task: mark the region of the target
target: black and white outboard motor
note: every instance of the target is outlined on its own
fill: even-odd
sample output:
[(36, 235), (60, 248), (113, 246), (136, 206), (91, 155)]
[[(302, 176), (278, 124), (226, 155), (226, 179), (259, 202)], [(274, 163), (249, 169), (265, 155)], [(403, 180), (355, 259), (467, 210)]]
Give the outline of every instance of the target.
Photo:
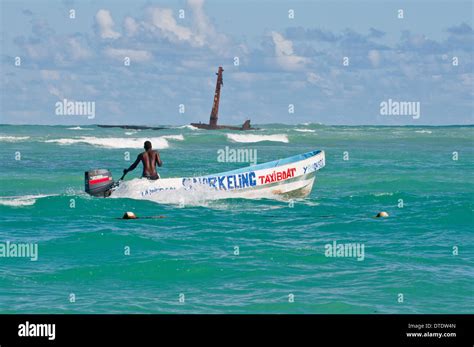
[(115, 184), (113, 180), (112, 175), (110, 171), (106, 169), (93, 169), (85, 172), (85, 192), (93, 196), (98, 197), (108, 197), (111, 193), (111, 189)]

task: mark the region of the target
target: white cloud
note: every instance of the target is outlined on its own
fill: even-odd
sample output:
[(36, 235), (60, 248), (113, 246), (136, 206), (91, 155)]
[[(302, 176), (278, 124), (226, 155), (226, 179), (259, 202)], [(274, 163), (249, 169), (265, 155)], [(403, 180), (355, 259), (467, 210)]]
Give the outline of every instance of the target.
[(110, 48), (110, 47), (105, 49), (105, 54), (110, 57), (116, 59), (122, 60), (126, 57), (129, 57), (133, 64), (134, 61), (138, 62), (142, 62), (150, 60), (152, 56), (150, 52), (144, 50), (122, 49)]
[(208, 21), (207, 17), (204, 12), (203, 7), (203, 0), (188, 0), (188, 5), (191, 9), (193, 13), (193, 21), (196, 33), (193, 39), (200, 45), (205, 45), (207, 36), (215, 34), (213, 28)]
[(307, 81), (311, 84), (316, 84), (322, 80), (320, 76), (313, 72), (309, 72), (307, 75)]
[(226, 36), (222, 34), (219, 34), (209, 20), (205, 13), (203, 8), (204, 2), (203, 0), (188, 0), (188, 6), (190, 7), (193, 14), (193, 28), (195, 32), (194, 40), (200, 45), (207, 45), (214, 50), (223, 52), (223, 50), (228, 40)]
[(57, 97), (61, 99), (63, 98), (63, 94), (55, 87), (51, 86), (48, 86), (48, 92), (52, 95)]
[(68, 41), (71, 55), (74, 60), (78, 60), (85, 59), (89, 58), (92, 54), (91, 53), (87, 48), (82, 47), (80, 43), (75, 39), (71, 37)]
[(171, 9), (154, 7), (147, 10), (150, 16), (151, 24), (156, 28), (158, 28), (163, 36), (164, 37), (173, 42), (186, 41), (194, 43), (193, 35), (190, 29), (186, 27), (178, 25), (173, 15), (173, 11)]
[(203, 8), (204, 0), (188, 0), (187, 2), (192, 14), (191, 18), (192, 22), (190, 27), (179, 24), (174, 15), (174, 10), (167, 8), (152, 7), (147, 10), (148, 16), (148, 20), (141, 23), (143, 27), (153, 32), (157, 33), (171, 42), (176, 43), (184, 42), (194, 47), (208, 47), (212, 50), (222, 55), (227, 54), (229, 48), (228, 39), (224, 34), (218, 33), (208, 18)]
[(45, 80), (59, 80), (60, 78), (60, 76), (59, 71), (55, 70), (40, 70), (41, 77)]
[(105, 39), (115, 39), (120, 38), (121, 34), (113, 30), (114, 22), (109, 11), (107, 10), (102, 9), (97, 12), (96, 17), (96, 22), (98, 26), (100, 36)]
[(309, 84), (318, 88), (324, 94), (329, 96), (334, 94), (334, 89), (338, 87), (333, 83), (331, 78), (324, 77), (313, 72), (308, 72), (306, 75), (306, 80)]
[(381, 56), (380, 58), (380, 53), (376, 50), (370, 50), (368, 54), (368, 58), (370, 61), (372, 65), (372, 66), (376, 67), (380, 64)]
[(208, 67), (207, 64), (207, 62), (203, 60), (193, 59), (185, 59), (181, 61), (181, 66), (182, 66), (186, 68), (197, 69), (204, 69)]
[(304, 68), (305, 64), (309, 61), (307, 58), (296, 55), (293, 50), (293, 45), (292, 41), (285, 39), (280, 33), (273, 31), (271, 33), (272, 35), (277, 63), (284, 69), (289, 70), (298, 70)]
[(137, 33), (139, 26), (135, 19), (131, 17), (126, 17), (124, 20), (124, 26), (127, 36), (133, 36)]
[(45, 45), (37, 44), (29, 44), (25, 45), (25, 48), (29, 57), (33, 59), (43, 59), (47, 57), (50, 52)]

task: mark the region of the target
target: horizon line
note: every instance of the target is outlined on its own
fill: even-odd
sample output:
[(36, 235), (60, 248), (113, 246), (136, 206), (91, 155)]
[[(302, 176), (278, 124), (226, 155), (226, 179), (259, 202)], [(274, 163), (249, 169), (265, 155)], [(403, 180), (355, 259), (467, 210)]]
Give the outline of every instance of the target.
[[(280, 125), (295, 126), (299, 125), (306, 126), (310, 125), (333, 126), (351, 126), (353, 127), (362, 126), (397, 127), (443, 127), (468, 126), (466, 127), (474, 126), (474, 123), (458, 124), (436, 124), (438, 125), (430, 124), (370, 124), (326, 124), (318, 122), (305, 122), (303, 123), (254, 123), (254, 125), (262, 126), (269, 125)], [(166, 127), (173, 128), (181, 126), (192, 125), (187, 123), (185, 124), (178, 124), (174, 125), (170, 124), (153, 124), (149, 125), (125, 124), (96, 124), (98, 123), (90, 124), (40, 124), (18, 123), (0, 123), (0, 126), (69, 126), (94, 126), (105, 125), (128, 126), (132, 126), (157, 127), (161, 126)]]

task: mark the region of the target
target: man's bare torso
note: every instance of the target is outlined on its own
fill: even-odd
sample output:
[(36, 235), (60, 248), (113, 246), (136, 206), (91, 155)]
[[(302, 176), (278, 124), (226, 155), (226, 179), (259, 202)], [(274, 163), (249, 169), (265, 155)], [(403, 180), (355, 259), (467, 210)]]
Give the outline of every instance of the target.
[(157, 176), (156, 167), (157, 162), (159, 159), (157, 152), (153, 150), (149, 150), (142, 153), (141, 154), (141, 161), (143, 165), (143, 171), (142, 176), (145, 177), (155, 177)]
[(141, 162), (143, 166), (142, 177), (153, 179), (158, 179), (159, 177), (156, 170), (156, 166), (162, 166), (162, 162), (160, 156), (157, 151), (150, 149), (146, 151), (141, 153), (140, 153), (134, 163), (130, 167), (130, 168), (124, 171), (127, 172), (134, 170), (139, 163)]

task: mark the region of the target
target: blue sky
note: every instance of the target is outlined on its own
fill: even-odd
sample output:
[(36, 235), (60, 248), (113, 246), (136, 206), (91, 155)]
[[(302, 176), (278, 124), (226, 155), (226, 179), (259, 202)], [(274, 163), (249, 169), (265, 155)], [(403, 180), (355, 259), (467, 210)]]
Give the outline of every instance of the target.
[[(221, 65), (225, 69), (220, 111), (220, 124), (240, 124), (248, 117), (256, 124), (317, 122), (325, 124), (413, 125), (473, 124), (474, 60), (473, 6), (471, 1), (199, 1), (23, 1), (1, 0), (1, 123), (26, 124), (185, 124), (196, 121), (207, 121), (211, 108), (217, 67)], [(55, 103), (63, 99), (95, 102), (97, 115), (93, 118), (55, 115)], [(405, 115), (380, 115), (380, 103), (389, 99), (402, 102), (420, 102), (421, 115), (418, 119)], [(15, 57), (21, 57), (21, 66), (15, 66)], [(130, 57), (130, 66), (124, 66), (124, 57)], [(294, 104), (294, 113), (288, 113), (288, 104)], [(179, 113), (179, 104), (185, 105), (185, 113)], [(75, 19), (69, 18), (71, 9), (75, 9)], [(343, 66), (344, 57), (349, 57), (349, 65)], [(288, 16), (289, 9), (294, 10), (294, 19)], [(239, 57), (239, 66), (234, 65), (234, 57)], [(185, 18), (178, 18), (182, 8)], [(404, 18), (398, 18), (400, 8)]]

